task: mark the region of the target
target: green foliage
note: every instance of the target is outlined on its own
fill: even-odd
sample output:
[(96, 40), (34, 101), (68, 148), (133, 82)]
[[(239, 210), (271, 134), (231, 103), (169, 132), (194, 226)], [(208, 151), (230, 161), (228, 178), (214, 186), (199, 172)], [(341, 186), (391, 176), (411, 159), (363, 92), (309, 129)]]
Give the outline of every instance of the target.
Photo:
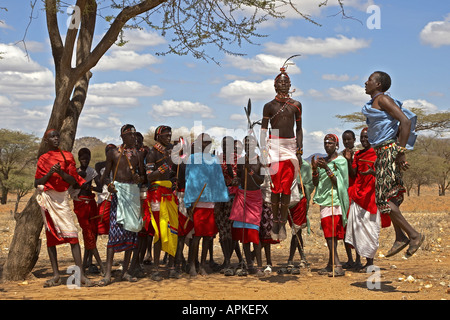
[(404, 172), (403, 176), (408, 192), (414, 186), (416, 186), (418, 195), (420, 194), (420, 187), (423, 185), (432, 185), (437, 183), (439, 186), (439, 192), (441, 195), (445, 195), (445, 191), (450, 188), (450, 139), (445, 139), (429, 136), (419, 136), (416, 143), (414, 150), (407, 152), (407, 160), (410, 164), (410, 168)]
[(34, 183), (34, 172), (37, 159), (38, 141), (39, 139), (35, 136), (31, 134), (27, 134), (20, 131), (14, 131), (6, 129), (0, 129), (0, 185), (2, 193), (1, 201), (2, 205), (6, 203), (7, 195), (10, 190), (27, 190), (30, 183)]

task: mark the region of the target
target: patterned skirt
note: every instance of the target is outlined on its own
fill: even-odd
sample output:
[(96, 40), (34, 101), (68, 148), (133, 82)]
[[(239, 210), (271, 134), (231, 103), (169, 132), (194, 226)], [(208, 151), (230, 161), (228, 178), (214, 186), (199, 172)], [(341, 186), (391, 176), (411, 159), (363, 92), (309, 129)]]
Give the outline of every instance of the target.
[(219, 202), (215, 203), (214, 212), (214, 216), (219, 235), (219, 241), (228, 240), (232, 240), (232, 227), (233, 221), (229, 219), (231, 211), (233, 205), (234, 195), (230, 195), (231, 200), (227, 202)]
[(389, 214), (391, 211), (388, 201), (395, 200), (396, 204), (400, 205), (403, 201), (404, 194), (406, 190), (402, 178), (402, 174), (398, 165), (395, 161), (398, 154), (398, 149), (395, 143), (390, 143), (383, 146), (375, 148), (377, 159), (375, 163), (376, 179), (375, 186), (376, 204), (381, 214)]
[(263, 243), (275, 244), (281, 242), (278, 240), (273, 240), (271, 235), (271, 231), (273, 226), (273, 216), (272, 207), (271, 203), (267, 202), (263, 202), (261, 221), (259, 232), (260, 241)]
[(111, 200), (110, 215), (110, 222), (109, 237), (107, 247), (109, 248), (113, 248), (114, 252), (118, 252), (125, 251), (136, 248), (138, 239), (138, 233), (130, 231), (124, 229), (122, 224), (117, 223), (117, 206), (118, 202), (117, 195), (114, 193)]

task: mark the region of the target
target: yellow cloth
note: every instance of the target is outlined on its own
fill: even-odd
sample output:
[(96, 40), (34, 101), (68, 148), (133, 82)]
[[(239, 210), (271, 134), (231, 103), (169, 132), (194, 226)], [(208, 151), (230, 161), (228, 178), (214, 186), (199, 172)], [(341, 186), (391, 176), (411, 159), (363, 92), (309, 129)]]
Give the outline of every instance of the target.
[[(152, 217), (151, 221), (155, 232), (154, 239), (154, 243), (161, 239), (161, 249), (174, 257), (176, 253), (178, 240), (178, 207), (175, 201), (175, 195), (171, 193), (170, 195), (162, 194), (161, 198), (159, 216), (159, 228), (153, 214), (150, 204), (149, 209)], [(171, 189), (172, 185), (171, 181), (156, 181), (152, 183), (163, 187)]]

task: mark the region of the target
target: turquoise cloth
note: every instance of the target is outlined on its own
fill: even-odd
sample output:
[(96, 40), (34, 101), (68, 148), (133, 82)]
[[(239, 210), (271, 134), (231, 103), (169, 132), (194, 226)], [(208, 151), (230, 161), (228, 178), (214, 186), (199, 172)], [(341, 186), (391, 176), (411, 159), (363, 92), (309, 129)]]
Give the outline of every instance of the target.
[[(396, 141), (398, 129), (400, 123), (386, 112), (371, 107), (373, 101), (371, 100), (362, 107), (362, 112), (367, 119), (366, 122), (368, 126), (368, 139), (373, 148), (383, 145), (388, 141)], [(417, 117), (414, 113), (407, 109), (402, 107), (402, 102), (395, 99), (392, 100), (399, 106), (402, 111), (411, 121), (411, 129), (406, 148), (412, 150), (416, 140), (417, 136), (415, 129), (417, 121)]]
[(186, 169), (185, 173), (186, 179), (184, 201), (187, 208), (191, 206), (197, 199), (205, 183), (207, 184), (199, 201), (202, 202), (227, 202), (230, 200), (227, 186), (226, 186), (221, 166), (215, 156), (211, 154), (196, 153), (191, 155), (186, 165)]
[(233, 228), (237, 228), (252, 229), (260, 231), (259, 230), (260, 226), (249, 223), (238, 221), (233, 221)]
[(322, 168), (318, 168), (319, 180), (313, 200), (317, 204), (321, 206), (341, 206), (343, 224), (345, 227), (347, 220), (347, 212), (349, 208), (348, 185), (349, 185), (348, 178), (348, 166), (347, 161), (343, 156), (339, 156), (328, 163), (328, 166), (335, 175), (337, 179), (337, 188), (332, 188), (332, 183), (326, 172), (326, 170)]
[[(302, 159), (302, 166), (300, 171), (301, 175), (301, 181), (300, 179), (300, 175), (297, 176), (297, 181), (300, 193), (300, 199), (301, 199), (305, 196), (306, 196), (307, 202), (307, 210), (308, 210), (312, 192), (313, 192), (315, 187), (314, 186), (312, 179), (312, 169), (310, 164), (306, 160)], [(303, 195), (301, 186), (301, 182), (303, 182), (303, 186), (305, 191), (305, 195)]]
[(116, 181), (114, 184), (117, 191), (118, 204), (117, 205), (117, 223), (121, 224), (125, 230), (134, 232), (138, 232), (142, 230), (143, 224), (143, 220), (141, 215), (140, 206), (140, 190), (137, 184), (121, 183)]
[[(301, 199), (306, 196), (307, 201), (306, 208), (306, 212), (308, 212), (312, 193), (313, 192), (315, 187), (312, 180), (312, 169), (310, 163), (303, 159), (302, 160), (302, 164), (300, 172), (301, 176), (301, 181), (300, 179), (300, 175), (297, 176), (297, 181), (300, 194), (300, 199)], [(310, 221), (308, 213), (306, 216), (307, 222), (307, 232), (309, 235), (311, 231), (310, 226)], [(301, 184), (302, 181), (303, 183), (303, 188), (305, 192), (305, 195), (303, 195)]]

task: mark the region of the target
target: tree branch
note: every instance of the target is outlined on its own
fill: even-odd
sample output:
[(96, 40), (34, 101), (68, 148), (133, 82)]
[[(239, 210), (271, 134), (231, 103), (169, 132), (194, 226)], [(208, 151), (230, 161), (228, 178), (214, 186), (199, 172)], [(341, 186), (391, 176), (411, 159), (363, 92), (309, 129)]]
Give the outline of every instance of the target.
[[(57, 12), (57, 0), (46, 0), (45, 3), (46, 18), (47, 24), (47, 28), (49, 36), (50, 43), (51, 45), (55, 68), (55, 74), (59, 74), (60, 66), (60, 62), (63, 52), (64, 48), (60, 34), (58, 25)], [(57, 80), (55, 86), (57, 91), (58, 85)]]
[[(78, 32), (78, 28), (71, 25), (68, 28), (65, 40), (64, 49), (60, 62), (62, 67), (66, 70), (70, 70), (72, 58), (74, 50), (75, 42), (77, 38)], [(81, 16), (84, 16), (85, 12), (84, 12), (86, 4), (86, 0), (77, 0), (76, 5), (79, 8)]]
[(159, 6), (168, 0), (146, 0), (136, 5), (124, 8), (117, 16), (106, 33), (88, 57), (75, 68), (74, 73), (77, 79), (95, 66), (100, 59), (115, 42), (119, 36), (120, 32), (127, 21), (136, 16)]

